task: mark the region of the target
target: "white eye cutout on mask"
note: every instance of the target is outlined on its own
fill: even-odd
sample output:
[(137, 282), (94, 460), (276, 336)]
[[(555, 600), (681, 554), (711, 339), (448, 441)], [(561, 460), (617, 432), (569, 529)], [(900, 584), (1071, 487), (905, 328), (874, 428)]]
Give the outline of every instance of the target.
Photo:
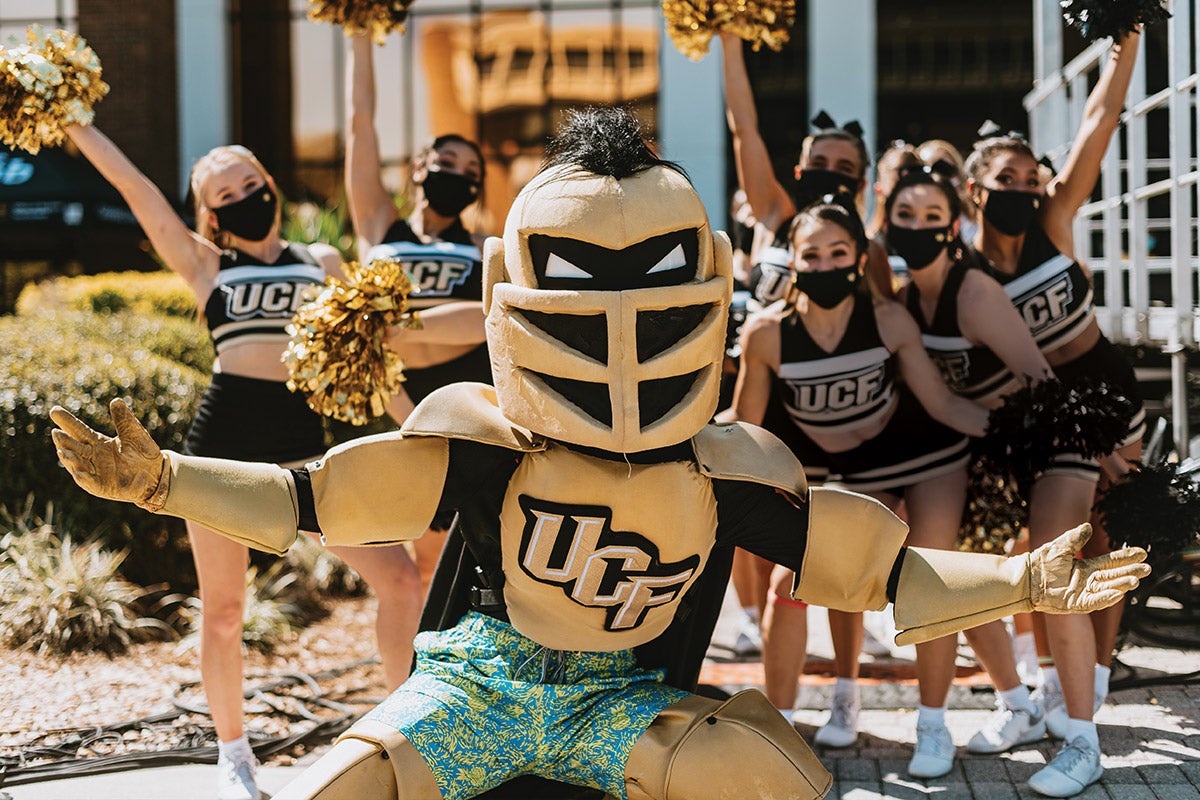
[(550, 253), (547, 260), (545, 270), (545, 276), (548, 278), (562, 278), (591, 279), (593, 275), (583, 270), (554, 253)]
[(646, 273), (649, 274), (663, 272), (682, 267), (687, 265), (687, 260), (681, 245), (677, 245), (653, 267)]

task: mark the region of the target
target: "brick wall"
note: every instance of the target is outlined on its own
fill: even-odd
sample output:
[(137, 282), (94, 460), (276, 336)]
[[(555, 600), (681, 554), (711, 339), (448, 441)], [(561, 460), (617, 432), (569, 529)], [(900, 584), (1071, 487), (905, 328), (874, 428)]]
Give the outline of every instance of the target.
[(175, 36), (175, 4), (166, 0), (88, 0), (78, 3), (78, 29), (101, 58), (104, 78), (111, 88), (109, 95), (97, 106), (96, 125), (105, 133), (172, 199), (181, 199), (177, 169), (178, 153), (177, 79)]

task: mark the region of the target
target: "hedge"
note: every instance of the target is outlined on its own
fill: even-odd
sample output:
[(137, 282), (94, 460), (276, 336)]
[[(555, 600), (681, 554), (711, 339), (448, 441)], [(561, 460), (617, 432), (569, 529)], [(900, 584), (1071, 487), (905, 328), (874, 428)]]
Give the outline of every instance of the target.
[(115, 397), (124, 397), (161, 447), (180, 449), (209, 374), (161, 354), (180, 353), (197, 362), (195, 339), (189, 345), (184, 330), (172, 326), (180, 320), (122, 314), (105, 317), (75, 313), (43, 313), (0, 318), (0, 433), (6, 444), (0, 451), (0, 504), (12, 510), (21, 507), (31, 494), (41, 501), (53, 498), (58, 512), (74, 530), (94, 531), (112, 550), (130, 550), (122, 571), (129, 580), (146, 585), (167, 579), (178, 590), (194, 584), (194, 574), (180, 520), (152, 515), (132, 505), (96, 499), (79, 489), (58, 463), (50, 438), (49, 408), (60, 403), (85, 422), (102, 431), (112, 433), (107, 404)]
[(126, 311), (194, 319), (197, 311), (194, 294), (184, 280), (172, 272), (144, 272), (126, 271), (71, 277), (62, 277), (26, 286), (18, 297), (16, 308), (18, 315), (26, 315), (40, 311), (63, 309), (108, 314)]

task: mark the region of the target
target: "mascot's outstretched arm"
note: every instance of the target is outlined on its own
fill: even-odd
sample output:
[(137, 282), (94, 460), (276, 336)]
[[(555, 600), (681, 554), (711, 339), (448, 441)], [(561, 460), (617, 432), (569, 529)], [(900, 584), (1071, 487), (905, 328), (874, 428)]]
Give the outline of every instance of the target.
[[(95, 431), (59, 405), (50, 414), (58, 428), (51, 433), (59, 458), (79, 486), (97, 497), (134, 503), (152, 512), (172, 515), (198, 522), (250, 547), (278, 554), (287, 551), (301, 529), (310, 529), (318, 522), (324, 542), (333, 545), (364, 545), (419, 538), (436, 512), (448, 461), (448, 442), (437, 437), (402, 437), (393, 433), (364, 438), (336, 448), (302, 471), (307, 485), (297, 487), (296, 473), (274, 465), (189, 456), (160, 450), (123, 401), (116, 399), (109, 406), (117, 436), (109, 437)], [(392, 469), (399, 465), (409, 472), (410, 480), (398, 482)], [(314, 507), (317, 520), (302, 520), (301, 507)], [(300, 499), (311, 494), (311, 504)]]
[(1086, 613), (1113, 605), (1150, 573), (1143, 548), (1126, 548), (1086, 560), (1075, 557), (1091, 534), (1091, 526), (1085, 523), (1026, 555), (1006, 557), (902, 546), (909, 528), (879, 502), (849, 492), (821, 487), (809, 491), (810, 516), (804, 558), (792, 589), (793, 598), (845, 611), (881, 610), (892, 600), (900, 645), (921, 643), (1016, 613), (1039, 611), (1047, 613)]

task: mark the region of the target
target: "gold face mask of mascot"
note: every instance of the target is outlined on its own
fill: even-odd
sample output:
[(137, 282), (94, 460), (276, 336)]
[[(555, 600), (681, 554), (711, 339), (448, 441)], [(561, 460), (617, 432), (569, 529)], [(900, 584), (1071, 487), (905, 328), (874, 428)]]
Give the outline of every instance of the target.
[(671, 165), (655, 164), (633, 174), (599, 174), (577, 163), (551, 167), (536, 177), (519, 195), (508, 215), (503, 240), (491, 239), (486, 246), (484, 300), (495, 387), (500, 409), (507, 419), (551, 438), (614, 452), (638, 452), (684, 442), (700, 431), (716, 411), (720, 382), (721, 352), (732, 285), (731, 250), (725, 233), (712, 234), (703, 205), (687, 178)]
[(235, 540), (272, 552), (286, 551), (300, 530), (318, 531), (329, 544), (369, 544), (416, 538), (437, 512), (456, 511), (465, 543), (478, 563), (488, 599), (447, 630), (419, 634), (414, 675), (276, 798), (469, 798), (520, 774), (534, 774), (636, 800), (690, 798), (819, 798), (832, 781), (790, 724), (755, 690), (719, 702), (664, 685), (661, 672), (642, 668), (631, 650), (665, 631), (715, 549), (740, 546), (797, 571), (794, 597), (848, 611), (879, 609), (894, 600), (901, 643), (925, 641), (1019, 611), (1084, 612), (1116, 602), (1146, 571), (1141, 550), (1123, 551), (1090, 561), (1073, 557), (1089, 531), (1084, 525), (1029, 555), (1010, 559), (903, 547), (906, 527), (875, 500), (836, 490), (807, 490), (800, 465), (775, 437), (749, 425), (708, 425), (715, 408), (730, 286), (730, 245), (711, 232), (701, 203), (684, 175), (650, 151), (628, 113), (598, 109), (575, 115), (551, 151), (547, 168), (520, 193), (502, 238), (486, 247), (485, 305), (495, 389), (477, 383), (445, 387), (422, 401), (401, 432), (355, 440), (300, 470), (162, 453), (121, 402), (112, 405), (117, 437), (103, 436), (56, 407), (54, 445), (78, 484), (95, 494), (195, 520)]

